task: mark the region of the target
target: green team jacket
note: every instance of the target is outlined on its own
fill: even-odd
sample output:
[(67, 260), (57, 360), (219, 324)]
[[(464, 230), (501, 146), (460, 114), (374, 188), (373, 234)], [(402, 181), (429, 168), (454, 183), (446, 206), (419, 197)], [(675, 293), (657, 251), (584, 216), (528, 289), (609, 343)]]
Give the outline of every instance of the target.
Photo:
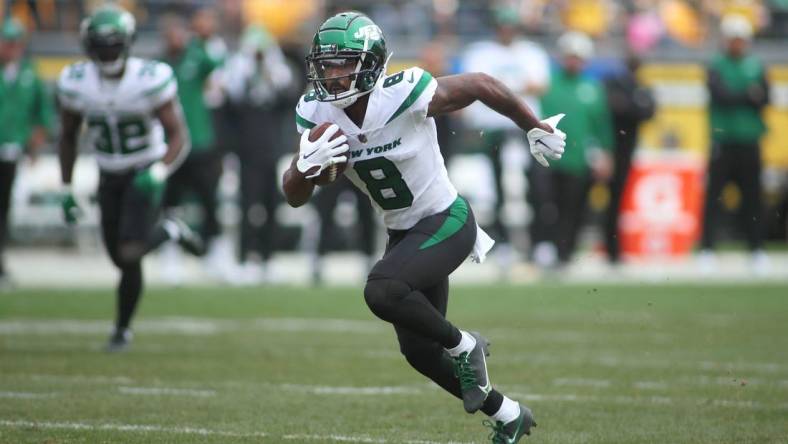
[(561, 67), (553, 72), (549, 89), (541, 100), (543, 116), (547, 117), (560, 113), (567, 114), (557, 126), (567, 134), (565, 153), (560, 161), (551, 161), (551, 168), (577, 175), (586, 175), (589, 170), (588, 153), (592, 148), (613, 149), (613, 135), (612, 124), (605, 93), (601, 83), (586, 77), (567, 74)]
[(15, 78), (7, 80), (4, 74), (4, 67), (0, 67), (0, 132), (0, 161), (16, 161), (21, 155), (30, 137), (34, 126), (42, 126), (51, 132), (54, 121), (54, 109), (51, 95), (44, 83), (39, 77), (35, 67), (28, 59), (20, 60), (19, 70)]
[(223, 63), (224, 56), (215, 54), (209, 50), (207, 42), (200, 38), (194, 37), (178, 57), (172, 58), (165, 57), (163, 61), (169, 64), (174, 70), (178, 84), (178, 96), (184, 111), (185, 118), (189, 131), (193, 152), (211, 149), (216, 141), (211, 113), (205, 103), (203, 95), (206, 81), (214, 70)]
[(711, 139), (715, 142), (726, 144), (746, 144), (757, 143), (766, 130), (761, 112), (769, 101), (769, 92), (763, 64), (755, 56), (749, 55), (736, 59), (723, 54), (717, 54), (709, 65), (707, 73), (707, 83), (710, 99), (710, 123)]

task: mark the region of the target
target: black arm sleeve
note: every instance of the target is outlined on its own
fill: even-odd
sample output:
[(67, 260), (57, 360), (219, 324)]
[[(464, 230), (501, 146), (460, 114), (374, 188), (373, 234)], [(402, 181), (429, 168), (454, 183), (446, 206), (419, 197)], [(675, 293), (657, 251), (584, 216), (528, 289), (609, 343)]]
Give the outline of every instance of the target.
[(710, 95), (710, 99), (711, 103), (720, 106), (750, 106), (751, 102), (746, 92), (736, 92), (732, 91), (725, 86), (718, 72), (712, 69), (708, 69), (707, 74), (707, 84)]
[(747, 95), (750, 105), (758, 109), (761, 109), (769, 103), (770, 99), (770, 92), (768, 82), (766, 78), (766, 74), (764, 73), (757, 83), (748, 88)]
[(649, 88), (641, 87), (637, 87), (633, 93), (633, 110), (639, 122), (646, 121), (654, 116), (656, 108), (655, 100), (652, 92)]

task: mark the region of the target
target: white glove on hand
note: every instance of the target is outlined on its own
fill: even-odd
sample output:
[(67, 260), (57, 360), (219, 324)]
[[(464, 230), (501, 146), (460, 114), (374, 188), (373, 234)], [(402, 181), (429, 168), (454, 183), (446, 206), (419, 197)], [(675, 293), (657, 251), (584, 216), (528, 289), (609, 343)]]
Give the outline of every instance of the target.
[(347, 155), (342, 155), (348, 151), (347, 137), (342, 135), (332, 140), (328, 140), (340, 129), (336, 124), (331, 124), (324, 132), (319, 139), (313, 142), (309, 141), (310, 130), (304, 131), (300, 140), (299, 157), (296, 164), (298, 171), (304, 174), (317, 167), (315, 171), (305, 176), (308, 180), (319, 176), (323, 170), (337, 164), (343, 163), (347, 161)]
[(553, 133), (550, 133), (540, 128), (533, 128), (527, 132), (527, 137), (529, 144), (531, 153), (538, 162), (545, 167), (550, 167), (545, 157), (555, 160), (559, 160), (564, 152), (566, 143), (566, 134), (557, 127), (558, 122), (566, 115), (562, 113), (550, 117), (540, 122), (546, 124), (553, 128)]

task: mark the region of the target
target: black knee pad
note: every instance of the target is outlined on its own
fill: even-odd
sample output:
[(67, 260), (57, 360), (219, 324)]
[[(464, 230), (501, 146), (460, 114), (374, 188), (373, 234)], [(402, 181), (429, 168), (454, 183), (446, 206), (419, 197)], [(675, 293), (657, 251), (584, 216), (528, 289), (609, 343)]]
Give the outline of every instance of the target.
[(392, 279), (375, 279), (367, 282), (364, 292), (365, 300), (368, 306), (373, 313), (380, 318), (388, 321), (392, 319), (392, 312), (395, 308), (396, 304), (411, 292), (411, 288), (403, 281)]
[(121, 268), (133, 267), (140, 262), (145, 252), (145, 245), (140, 242), (124, 242), (118, 246), (116, 266), (117, 265)]

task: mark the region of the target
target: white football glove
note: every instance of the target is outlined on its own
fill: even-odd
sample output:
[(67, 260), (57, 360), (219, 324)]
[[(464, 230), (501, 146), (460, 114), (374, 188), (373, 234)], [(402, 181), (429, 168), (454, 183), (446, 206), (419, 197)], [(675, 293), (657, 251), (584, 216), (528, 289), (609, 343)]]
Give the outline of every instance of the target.
[(347, 155), (342, 155), (348, 150), (347, 137), (342, 135), (332, 140), (328, 140), (340, 129), (336, 124), (331, 124), (317, 140), (313, 142), (309, 141), (310, 130), (304, 131), (300, 140), (299, 157), (296, 164), (298, 171), (304, 174), (317, 166), (317, 170), (305, 176), (308, 180), (319, 176), (323, 170), (337, 164), (343, 163), (347, 161)]
[(552, 134), (540, 128), (533, 128), (527, 132), (527, 137), (529, 144), (531, 153), (538, 162), (545, 167), (550, 167), (545, 157), (555, 160), (559, 160), (564, 152), (566, 143), (566, 134), (557, 127), (558, 122), (566, 115), (562, 113), (550, 117), (541, 121), (543, 123), (549, 125), (553, 130)]

